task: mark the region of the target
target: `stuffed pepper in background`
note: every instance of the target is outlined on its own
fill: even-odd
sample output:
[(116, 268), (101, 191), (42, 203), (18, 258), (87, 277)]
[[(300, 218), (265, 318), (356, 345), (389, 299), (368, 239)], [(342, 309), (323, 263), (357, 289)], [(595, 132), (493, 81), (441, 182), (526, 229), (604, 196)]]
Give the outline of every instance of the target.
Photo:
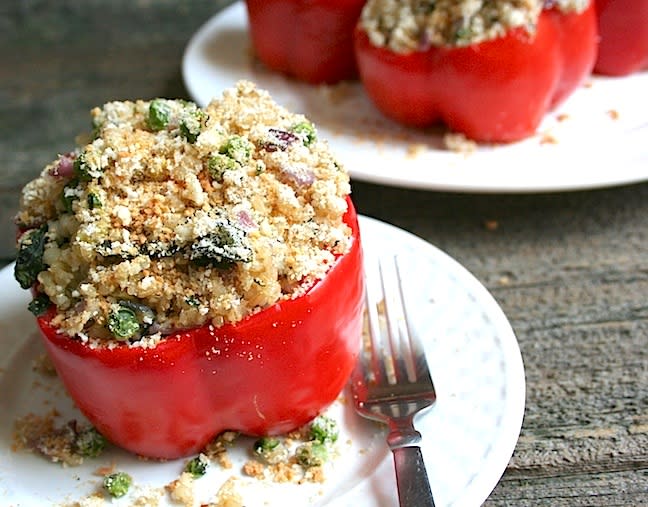
[(545, 114), (561, 102), (580, 85), (591, 72), (596, 56), (597, 29), (593, 0), (561, 0), (546, 3), (541, 0), (452, 1), (448, 0), (369, 0), (364, 8), (355, 35), (355, 50), (361, 79), (368, 95), (384, 114), (406, 125), (424, 127), (441, 120), (451, 129), (477, 141), (512, 142), (532, 135)]
[(252, 44), (256, 55), (269, 69), (275, 70), (300, 80), (314, 84), (336, 82), (357, 77), (357, 72), (353, 48), (353, 30), (365, 0), (246, 0)]
[(220, 431), (237, 430), (250, 435), (283, 434), (308, 422), (336, 399), (348, 379), (360, 347), (363, 282), (361, 251), (357, 219), (349, 197), (349, 179), (307, 119), (284, 110), (250, 83), (242, 82), (203, 110), (190, 102), (166, 100), (109, 103), (94, 110), (94, 139), (74, 152), (61, 156), (25, 187), (17, 222), (22, 232), (14, 275), (23, 288), (31, 288), (35, 296), (29, 308), (36, 314), (47, 351), (74, 402), (102, 434), (120, 446), (147, 457), (174, 458), (195, 453)]
[(596, 4), (598, 16), (600, 39), (595, 69), (597, 73), (614, 76), (624, 76), (648, 68), (648, 0), (596, 0)]

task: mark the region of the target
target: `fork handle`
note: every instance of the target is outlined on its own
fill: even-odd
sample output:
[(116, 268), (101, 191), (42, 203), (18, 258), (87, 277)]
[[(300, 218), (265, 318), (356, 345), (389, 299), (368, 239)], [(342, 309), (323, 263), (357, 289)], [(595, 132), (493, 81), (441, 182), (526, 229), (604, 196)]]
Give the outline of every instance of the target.
[(393, 448), (393, 452), (400, 507), (434, 507), (434, 502), (426, 470), (421, 451), (420, 446), (408, 446), (406, 447)]

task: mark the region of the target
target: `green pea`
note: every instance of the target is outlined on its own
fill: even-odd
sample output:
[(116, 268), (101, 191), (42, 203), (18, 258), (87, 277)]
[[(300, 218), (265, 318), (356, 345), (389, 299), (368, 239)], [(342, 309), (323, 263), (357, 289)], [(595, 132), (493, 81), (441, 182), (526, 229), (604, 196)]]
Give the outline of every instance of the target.
[(103, 486), (110, 495), (115, 498), (119, 498), (126, 495), (132, 484), (132, 477), (128, 474), (124, 472), (115, 472), (104, 477)]
[(117, 340), (126, 340), (138, 334), (140, 330), (140, 323), (134, 311), (128, 308), (120, 307), (119, 309), (110, 313), (108, 317), (108, 328), (109, 330)]
[(75, 441), (75, 446), (78, 453), (86, 457), (98, 457), (103, 451), (107, 444), (106, 438), (102, 435), (93, 427), (88, 427), (77, 434)]
[(298, 134), (302, 141), (305, 146), (308, 146), (314, 142), (315, 142), (317, 137), (315, 127), (309, 122), (301, 122), (296, 124), (291, 127), (291, 131), (296, 134)]
[(158, 98), (151, 101), (149, 107), (147, 122), (150, 129), (154, 131), (159, 131), (165, 129), (169, 123), (171, 114), (171, 110), (166, 100)]
[(203, 477), (206, 473), (209, 463), (206, 457), (202, 453), (200, 455), (190, 460), (185, 467), (185, 471), (191, 474), (195, 478)]

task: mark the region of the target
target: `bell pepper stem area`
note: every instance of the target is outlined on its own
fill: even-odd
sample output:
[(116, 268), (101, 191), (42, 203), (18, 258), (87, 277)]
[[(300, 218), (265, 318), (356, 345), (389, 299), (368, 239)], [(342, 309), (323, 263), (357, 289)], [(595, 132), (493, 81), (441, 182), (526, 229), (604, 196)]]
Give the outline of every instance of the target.
[(94, 346), (58, 333), (51, 323), (54, 309), (37, 319), (45, 345), (59, 375), (75, 403), (95, 427), (115, 444), (142, 456), (172, 459), (196, 453), (221, 431), (232, 430), (251, 435), (269, 435), (282, 434), (306, 424), (334, 401), (345, 385), (357, 358), (361, 337), (364, 283), (362, 273), (362, 253), (357, 218), (352, 203), (348, 200), (349, 208), (343, 220), (352, 228), (353, 239), (349, 250), (337, 258), (330, 271), (304, 294), (289, 300), (283, 300), (235, 324), (227, 324), (218, 328), (209, 325), (170, 334), (152, 348), (135, 347), (124, 344)]

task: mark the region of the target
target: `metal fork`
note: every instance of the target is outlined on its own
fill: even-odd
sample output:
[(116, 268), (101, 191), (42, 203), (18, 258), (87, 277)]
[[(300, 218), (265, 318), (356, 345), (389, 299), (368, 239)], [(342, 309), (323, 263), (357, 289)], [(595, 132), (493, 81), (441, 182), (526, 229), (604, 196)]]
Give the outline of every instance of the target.
[[(418, 507), (435, 506), (420, 447), (421, 435), (414, 427), (413, 419), (418, 412), (433, 405), (436, 399), (435, 389), (429, 371), (423, 347), (411, 329), (404, 302), (402, 281), (398, 262), (395, 256), (386, 267), (382, 261), (378, 265), (382, 297), (377, 297), (367, 287), (366, 296), (369, 334), (351, 378), (351, 387), (356, 410), (364, 417), (386, 423), (389, 429), (387, 443), (393, 453), (400, 507)], [(380, 306), (384, 301), (384, 316)]]

